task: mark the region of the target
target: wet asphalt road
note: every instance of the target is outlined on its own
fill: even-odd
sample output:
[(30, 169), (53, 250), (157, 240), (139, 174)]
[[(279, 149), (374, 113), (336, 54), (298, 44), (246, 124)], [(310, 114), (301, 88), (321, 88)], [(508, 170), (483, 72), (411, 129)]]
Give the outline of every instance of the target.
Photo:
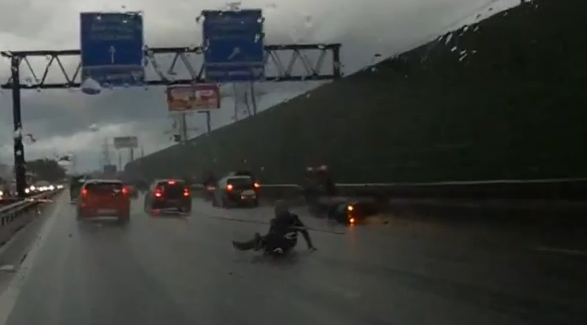
[(583, 324), (587, 316), (583, 306), (587, 298), (587, 252), (570, 247), (558, 247), (543, 241), (540, 235), (471, 226), (460, 227), (406, 218), (392, 218), (385, 224), (376, 218), (368, 225), (351, 228), (327, 225), (326, 221), (310, 218), (300, 209), (301, 217), (314, 229), (311, 233), (319, 252), (307, 255), (303, 241), (299, 244), (297, 257), (278, 262), (261, 258), (253, 252), (235, 252), (229, 240), (249, 238), (255, 231), (264, 232), (270, 216), (270, 208), (224, 210), (195, 199), (191, 216), (184, 218), (149, 217), (142, 212), (141, 201), (135, 201), (130, 224), (125, 227), (112, 223), (77, 223), (73, 207), (67, 203), (67, 193), (59, 198), (52, 209), (39, 222), (37, 239), (17, 273), (0, 273), (0, 325), (68, 325), (191, 324), (222, 325), (357, 324)]

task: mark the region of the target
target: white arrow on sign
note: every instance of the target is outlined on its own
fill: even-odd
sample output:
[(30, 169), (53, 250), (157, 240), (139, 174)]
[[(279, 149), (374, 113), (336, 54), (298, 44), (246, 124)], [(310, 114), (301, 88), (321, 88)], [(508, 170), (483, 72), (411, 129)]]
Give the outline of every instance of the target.
[(111, 46), (109, 49), (109, 51), (111, 59), (111, 63), (114, 64), (114, 57), (116, 50), (114, 46)]
[(233, 51), (229, 57), (228, 56), (228, 60), (232, 60), (236, 55), (240, 54), (240, 49), (239, 47), (235, 47), (233, 50)]

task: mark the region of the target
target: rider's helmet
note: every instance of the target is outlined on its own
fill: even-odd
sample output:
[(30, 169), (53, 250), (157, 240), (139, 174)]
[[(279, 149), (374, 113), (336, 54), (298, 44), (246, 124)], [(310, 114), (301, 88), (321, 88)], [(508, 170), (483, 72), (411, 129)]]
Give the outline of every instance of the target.
[(274, 206), (274, 211), (276, 216), (278, 216), (289, 212), (289, 207), (288, 203), (284, 200), (277, 200)]

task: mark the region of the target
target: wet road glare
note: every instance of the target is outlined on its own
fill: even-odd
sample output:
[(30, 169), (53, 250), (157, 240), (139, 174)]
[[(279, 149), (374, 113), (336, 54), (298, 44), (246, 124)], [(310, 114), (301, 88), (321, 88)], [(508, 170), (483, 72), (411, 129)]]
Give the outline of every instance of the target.
[(251, 209), (222, 209), (195, 198), (191, 215), (184, 218), (146, 216), (141, 199), (134, 201), (131, 222), (125, 226), (110, 222), (77, 222), (66, 192), (54, 202), (54, 208), (41, 218), (37, 234), (14, 272), (0, 272), (0, 325), (171, 324), (241, 325), (346, 324), (540, 324), (581, 323), (587, 316), (583, 305), (587, 298), (587, 256), (555, 250), (537, 238), (514, 232), (480, 229), (473, 226), (461, 227), (404, 218), (349, 228), (329, 225), (323, 220), (311, 218), (301, 208), (297, 211), (309, 227), (318, 251), (309, 255), (302, 239), (294, 256), (280, 261), (265, 259), (253, 252), (236, 252), (231, 245), (232, 239), (247, 239), (255, 232), (265, 232), (272, 211), (270, 207)]

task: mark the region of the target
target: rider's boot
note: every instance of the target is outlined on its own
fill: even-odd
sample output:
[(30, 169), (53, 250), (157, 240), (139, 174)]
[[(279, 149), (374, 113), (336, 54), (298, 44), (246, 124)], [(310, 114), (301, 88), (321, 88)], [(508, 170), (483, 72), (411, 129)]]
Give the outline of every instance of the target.
[(255, 245), (254, 250), (257, 251), (263, 248), (263, 238), (259, 233), (255, 233), (255, 240), (254, 238)]

